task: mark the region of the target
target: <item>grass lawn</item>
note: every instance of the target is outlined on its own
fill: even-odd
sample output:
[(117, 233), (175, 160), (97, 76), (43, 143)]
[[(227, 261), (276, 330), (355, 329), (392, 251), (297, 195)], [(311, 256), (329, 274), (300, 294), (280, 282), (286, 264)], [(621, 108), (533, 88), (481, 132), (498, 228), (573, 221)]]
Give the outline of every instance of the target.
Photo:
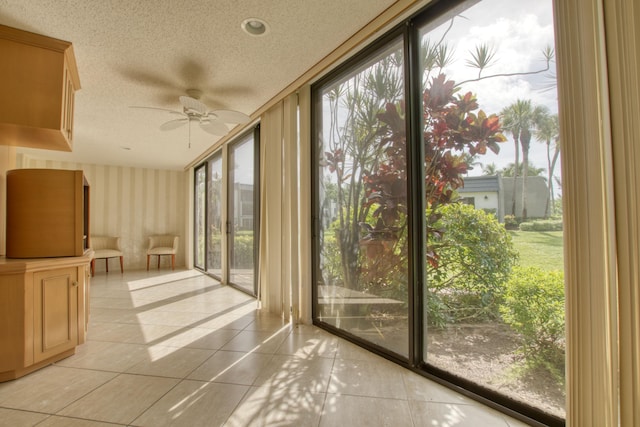
[(563, 261), (563, 236), (562, 231), (541, 232), (519, 231), (509, 231), (512, 237), (513, 242), (515, 249), (520, 253), (519, 264), (526, 267), (531, 266), (536, 266), (546, 270), (563, 270), (564, 266)]

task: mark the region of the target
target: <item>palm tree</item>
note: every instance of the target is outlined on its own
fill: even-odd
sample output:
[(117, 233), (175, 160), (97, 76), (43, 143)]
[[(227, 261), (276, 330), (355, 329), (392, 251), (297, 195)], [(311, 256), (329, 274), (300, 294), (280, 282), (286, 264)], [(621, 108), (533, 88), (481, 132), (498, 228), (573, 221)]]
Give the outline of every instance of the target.
[(533, 107), (531, 100), (519, 100), (502, 110), (501, 114), (503, 122), (503, 128), (511, 132), (514, 139), (515, 149), (516, 149), (513, 182), (512, 215), (515, 215), (516, 195), (516, 184), (519, 166), (519, 150), (521, 147), (522, 153), (522, 212), (521, 217), (524, 222), (527, 218), (527, 182), (529, 166), (529, 152), (532, 132), (545, 115), (548, 115), (548, 109), (543, 106), (539, 106)]
[(482, 166), (482, 171), (483, 175), (487, 176), (491, 176), (495, 175), (499, 172), (495, 163), (490, 163)]
[[(549, 193), (546, 204), (545, 215), (549, 217), (550, 209), (555, 213), (555, 200), (553, 180), (553, 176), (555, 168), (560, 152), (559, 125), (557, 113), (552, 115), (549, 115), (540, 122), (535, 134), (537, 140), (546, 143), (547, 162), (547, 166), (549, 189)], [(551, 153), (552, 142), (553, 144), (553, 156)]]
[[(498, 172), (504, 177), (513, 177), (515, 172), (515, 167), (514, 163), (509, 163), (502, 169)], [(533, 165), (529, 164), (527, 173), (528, 177), (536, 176), (540, 176), (545, 170), (544, 168), (538, 168)], [(520, 176), (523, 174), (523, 165), (521, 162), (516, 173)]]

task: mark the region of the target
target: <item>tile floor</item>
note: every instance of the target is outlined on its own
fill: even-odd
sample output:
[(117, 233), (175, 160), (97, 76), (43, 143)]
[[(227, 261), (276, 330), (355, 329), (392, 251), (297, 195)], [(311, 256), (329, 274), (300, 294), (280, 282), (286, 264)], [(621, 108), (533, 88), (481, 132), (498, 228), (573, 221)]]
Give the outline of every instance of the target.
[(351, 426), (435, 426), (512, 427), (524, 425), (313, 326), (291, 327), (277, 317), (259, 312), (253, 299), (194, 271), (158, 272), (139, 271), (122, 274), (100, 273), (93, 278), (91, 292), (91, 319), (87, 343), (79, 346), (75, 355), (20, 379), (0, 384), (0, 426), (169, 426)]

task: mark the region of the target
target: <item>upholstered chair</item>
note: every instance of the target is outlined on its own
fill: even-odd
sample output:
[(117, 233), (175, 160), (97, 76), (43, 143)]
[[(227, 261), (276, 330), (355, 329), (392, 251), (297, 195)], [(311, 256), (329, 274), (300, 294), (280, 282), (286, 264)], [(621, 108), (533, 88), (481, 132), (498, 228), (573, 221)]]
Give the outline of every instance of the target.
[(121, 273), (123, 273), (123, 253), (121, 250), (120, 241), (120, 237), (104, 236), (91, 236), (90, 241), (90, 245), (94, 252), (94, 255), (91, 261), (91, 272), (92, 276), (95, 275), (95, 263), (96, 259), (105, 259), (106, 271), (108, 274), (108, 264), (109, 258), (114, 258), (119, 257), (120, 263)]
[(179, 237), (172, 235), (157, 235), (155, 236), (150, 236), (147, 252), (147, 270), (149, 270), (150, 258), (153, 254), (158, 257), (158, 270), (160, 267), (160, 256), (171, 256), (171, 266), (173, 271), (175, 268), (175, 256), (177, 252)]

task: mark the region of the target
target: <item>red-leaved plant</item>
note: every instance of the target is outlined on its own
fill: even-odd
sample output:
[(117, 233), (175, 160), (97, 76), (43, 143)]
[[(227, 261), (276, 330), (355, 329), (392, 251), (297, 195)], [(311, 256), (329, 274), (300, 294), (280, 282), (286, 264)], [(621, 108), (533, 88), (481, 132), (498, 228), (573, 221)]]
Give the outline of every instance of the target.
[[(464, 175), (471, 169), (470, 160), (477, 155), (484, 155), (488, 150), (499, 153), (499, 143), (506, 141), (497, 114), (486, 115), (479, 107), (475, 96), (470, 91), (463, 95), (457, 95), (458, 88), (452, 80), (447, 80), (443, 73), (431, 80), (431, 85), (423, 92), (423, 136), (425, 191), (427, 215), (427, 236), (436, 240), (443, 231), (435, 226), (439, 218), (438, 207), (452, 202), (456, 190), (464, 185)], [(361, 240), (362, 245), (377, 240), (398, 240), (398, 231), (403, 229), (407, 211), (407, 177), (405, 106), (401, 103), (388, 103), (384, 112), (378, 114), (378, 119), (384, 124), (379, 130), (380, 138), (376, 139), (381, 146), (382, 157), (374, 170), (366, 172), (363, 176), (365, 196), (362, 203), (364, 207), (374, 208), (372, 215), (376, 225), (362, 223), (361, 227), (367, 233)], [(437, 248), (432, 246), (427, 249), (427, 260), (436, 269), (438, 264)], [(377, 251), (376, 257), (386, 255)], [(391, 249), (391, 244), (383, 246)]]

